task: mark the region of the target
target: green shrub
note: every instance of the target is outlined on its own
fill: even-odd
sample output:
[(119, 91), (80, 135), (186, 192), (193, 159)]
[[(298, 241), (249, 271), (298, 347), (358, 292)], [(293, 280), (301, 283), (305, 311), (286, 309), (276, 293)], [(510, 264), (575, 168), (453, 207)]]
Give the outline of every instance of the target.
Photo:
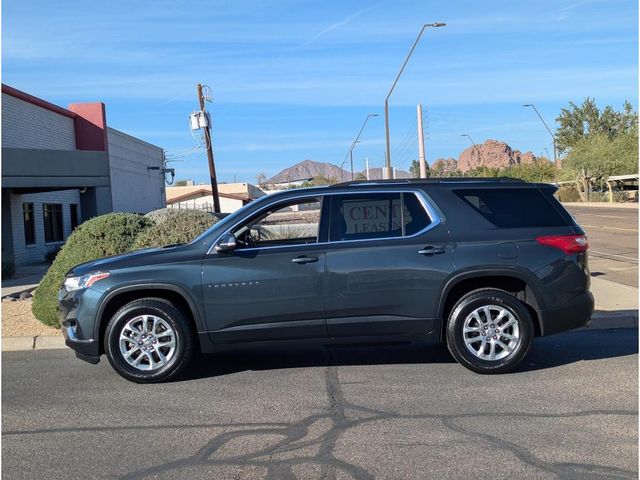
[(581, 202), (580, 196), (575, 186), (570, 185), (566, 185), (558, 188), (557, 195), (558, 199), (562, 202)]
[(203, 232), (217, 222), (218, 218), (214, 215), (207, 212), (196, 210), (188, 210), (164, 209), (173, 211), (160, 214), (159, 211), (152, 212), (152, 217), (157, 219), (152, 227), (146, 230), (139, 235), (134, 244), (134, 249), (153, 247), (159, 247), (172, 244), (187, 243)]
[(68, 270), (81, 263), (130, 251), (137, 236), (153, 225), (152, 221), (139, 214), (123, 213), (111, 213), (94, 218), (83, 223), (72, 232), (34, 293), (32, 308), (33, 315), (44, 324), (57, 327), (58, 321), (57, 295), (60, 287)]

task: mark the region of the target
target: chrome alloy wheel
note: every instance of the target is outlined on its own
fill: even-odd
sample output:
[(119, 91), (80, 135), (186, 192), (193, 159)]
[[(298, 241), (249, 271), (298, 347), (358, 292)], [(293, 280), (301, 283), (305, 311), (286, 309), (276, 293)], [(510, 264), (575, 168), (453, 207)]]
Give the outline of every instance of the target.
[(176, 334), (167, 322), (161, 318), (153, 315), (139, 315), (128, 321), (121, 331), (119, 341), (120, 353), (127, 363), (138, 370), (145, 371), (156, 370), (167, 364), (175, 354), (176, 348)]
[(521, 341), (520, 327), (517, 318), (506, 308), (496, 305), (486, 305), (476, 309), (467, 316), (463, 325), (463, 336), (465, 345), (468, 351), (478, 358), (484, 360), (495, 361), (503, 359), (516, 350)]

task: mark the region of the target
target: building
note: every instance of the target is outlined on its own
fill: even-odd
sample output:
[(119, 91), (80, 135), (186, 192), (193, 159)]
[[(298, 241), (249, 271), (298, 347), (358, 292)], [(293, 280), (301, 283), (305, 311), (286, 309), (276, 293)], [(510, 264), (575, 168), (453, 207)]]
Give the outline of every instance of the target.
[(218, 186), (219, 193), (234, 195), (244, 197), (250, 200), (254, 200), (266, 195), (261, 189), (254, 185), (246, 182), (240, 182), (238, 183), (219, 183)]
[[(193, 209), (214, 212), (212, 190), (210, 185), (194, 185), (192, 186), (179, 186), (166, 188), (167, 206), (171, 208), (186, 209)], [(235, 195), (219, 192), (220, 208), (222, 213), (231, 213), (237, 210), (251, 201), (251, 199), (242, 195)]]
[(2, 91), (2, 264), (24, 265), (44, 260), (48, 253), (60, 247), (76, 225), (94, 216), (114, 211), (145, 212), (165, 206), (164, 156), (161, 148), (107, 126), (105, 106), (102, 102), (73, 104), (63, 108), (3, 84)]

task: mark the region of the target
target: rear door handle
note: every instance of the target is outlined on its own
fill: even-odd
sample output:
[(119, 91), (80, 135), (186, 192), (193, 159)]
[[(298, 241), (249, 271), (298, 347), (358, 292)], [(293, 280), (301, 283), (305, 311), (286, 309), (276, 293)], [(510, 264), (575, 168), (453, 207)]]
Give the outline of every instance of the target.
[(441, 246), (427, 245), (429, 246), (426, 246), (422, 249), (418, 251), (419, 254), (428, 256), (436, 254), (441, 254), (445, 253), (445, 248)]
[(300, 264), (304, 264), (316, 262), (318, 261), (318, 257), (310, 256), (301, 256), (294, 258), (291, 260), (293, 263)]

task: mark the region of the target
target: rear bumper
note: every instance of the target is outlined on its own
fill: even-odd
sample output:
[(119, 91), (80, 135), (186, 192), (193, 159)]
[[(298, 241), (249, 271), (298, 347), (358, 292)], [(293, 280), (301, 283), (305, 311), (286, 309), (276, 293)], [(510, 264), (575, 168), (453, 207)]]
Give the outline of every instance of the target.
[(581, 327), (588, 323), (594, 310), (594, 298), (591, 292), (587, 291), (573, 298), (564, 304), (558, 307), (547, 309), (541, 311), (541, 335), (545, 336)]

